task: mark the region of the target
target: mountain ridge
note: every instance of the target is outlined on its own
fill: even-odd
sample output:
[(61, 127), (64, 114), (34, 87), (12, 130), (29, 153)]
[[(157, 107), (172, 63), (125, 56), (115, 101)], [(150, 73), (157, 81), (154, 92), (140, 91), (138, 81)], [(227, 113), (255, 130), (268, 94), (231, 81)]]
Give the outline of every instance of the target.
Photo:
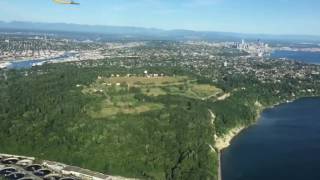
[(106, 35), (133, 36), (137, 38), (147, 37), (151, 39), (176, 40), (219, 40), (223, 41), (230, 40), (240, 40), (242, 39), (255, 40), (259, 39), (264, 40), (274, 40), (297, 41), (301, 41), (320, 42), (320, 36), (310, 35), (283, 35), (261, 34), (240, 33), (234, 32), (205, 31), (198, 31), (182, 29), (177, 29), (167, 30), (156, 28), (137, 27), (131, 26), (120, 26), (98, 25), (88, 25), (68, 23), (48, 23), (38, 22), (16, 21), (4, 22), (6, 21), (0, 21), (0, 29), (7, 30), (9, 29), (14, 30), (39, 31), (56, 31), (67, 32), (90, 33), (96, 33)]

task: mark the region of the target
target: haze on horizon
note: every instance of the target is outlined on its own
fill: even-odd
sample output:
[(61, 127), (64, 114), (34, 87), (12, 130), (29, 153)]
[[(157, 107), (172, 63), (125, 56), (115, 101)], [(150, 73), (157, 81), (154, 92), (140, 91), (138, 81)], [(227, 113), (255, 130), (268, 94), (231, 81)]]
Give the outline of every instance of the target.
[(307, 0), (303, 1), (299, 0), (236, 0), (164, 0), (79, 0), (81, 6), (69, 6), (53, 4), (51, 0), (0, 0), (0, 21), (18, 21), (51, 22), (97, 25), (131, 26), (140, 27), (149, 27), (165, 29), (185, 29), (201, 31), (213, 31), (267, 34), (289, 34), (320, 35), (320, 11), (318, 11), (320, 5), (320, 1), (316, 0)]

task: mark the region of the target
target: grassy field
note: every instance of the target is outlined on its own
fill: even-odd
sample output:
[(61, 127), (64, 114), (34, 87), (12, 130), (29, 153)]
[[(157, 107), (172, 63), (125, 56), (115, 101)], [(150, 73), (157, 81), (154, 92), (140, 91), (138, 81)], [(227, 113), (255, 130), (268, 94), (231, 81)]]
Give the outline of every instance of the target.
[(186, 96), (190, 98), (202, 99), (203, 100), (210, 98), (216, 97), (217, 96), (223, 92), (222, 90), (217, 88), (214, 86), (206, 84), (200, 84), (193, 83), (182, 86), (170, 86), (166, 89), (170, 93), (168, 94), (177, 95)]
[(151, 102), (145, 102), (136, 98), (135, 96), (140, 93), (146, 96), (154, 97), (168, 95), (175, 95), (204, 100), (216, 97), (224, 91), (208, 84), (198, 84), (196, 81), (185, 76), (177, 76), (175, 77), (116, 77), (108, 78), (100, 77), (94, 83), (87, 87), (83, 88), (82, 92), (85, 94), (97, 96), (103, 99), (96, 107), (90, 107), (89, 113), (91, 117), (100, 118), (117, 115), (118, 114), (138, 114), (150, 111), (162, 109), (164, 104)]
[(127, 77), (119, 77), (105, 78), (101, 78), (100, 81), (102, 82), (114, 84), (118, 83), (122, 84), (126, 84), (131, 87), (134, 86), (134, 87), (149, 86), (160, 86), (175, 85), (179, 85), (185, 82), (190, 80), (187, 76), (183, 76), (169, 77), (166, 76), (162, 77), (147, 77), (139, 76), (129, 77), (125, 76)]
[(156, 96), (167, 95), (167, 92), (160, 87), (152, 87), (150, 88), (143, 88), (141, 89), (142, 93), (148, 96)]

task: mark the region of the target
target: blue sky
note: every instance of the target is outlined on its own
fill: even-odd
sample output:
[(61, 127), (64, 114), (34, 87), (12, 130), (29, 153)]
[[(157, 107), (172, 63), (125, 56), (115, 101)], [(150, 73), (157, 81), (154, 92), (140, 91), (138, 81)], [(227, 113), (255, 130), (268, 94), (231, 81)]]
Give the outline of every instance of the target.
[(45, 22), (61, 22), (82, 24), (103, 25), (111, 25), (149, 27), (168, 29), (183, 29), (234, 32), (276, 34), (297, 34), (320, 35), (320, 0), (76, 0), (82, 4), (80, 6), (58, 5), (51, 2), (51, 0), (0, 0), (0, 20), (5, 21), (11, 21), (15, 20), (22, 21)]

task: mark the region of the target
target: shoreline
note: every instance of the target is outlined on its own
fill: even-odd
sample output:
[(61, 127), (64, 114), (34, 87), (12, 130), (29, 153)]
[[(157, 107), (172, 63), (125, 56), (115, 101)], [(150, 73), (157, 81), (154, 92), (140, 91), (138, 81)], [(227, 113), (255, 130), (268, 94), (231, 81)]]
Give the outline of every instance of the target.
[(257, 110), (257, 116), (253, 124), (252, 124), (245, 126), (242, 125), (234, 128), (230, 130), (229, 131), (227, 134), (222, 137), (215, 137), (215, 140), (218, 140), (219, 144), (215, 143), (215, 148), (217, 149), (218, 159), (218, 180), (223, 180), (222, 177), (221, 159), (221, 155), (222, 151), (230, 146), (233, 139), (239, 135), (244, 130), (248, 128), (258, 122), (261, 117), (261, 115), (265, 110), (270, 109), (283, 104), (292, 103), (298, 100), (300, 100), (306, 98), (320, 98), (320, 95), (313, 95), (311, 96), (306, 96), (298, 97), (294, 99), (276, 103), (272, 105), (268, 106), (260, 106), (260, 109)]
[[(223, 150), (227, 148), (231, 145), (232, 140), (240, 134), (244, 130), (250, 127), (251, 125), (247, 126), (241, 126), (231, 129), (227, 134), (222, 137), (219, 137), (215, 138), (215, 147), (217, 151), (218, 165), (218, 175), (217, 173), (218, 180), (223, 180), (222, 175), (221, 155)], [(259, 117), (256, 119), (259, 119), (260, 115)]]
[(261, 115), (265, 110), (270, 109), (283, 104), (292, 103), (295, 101), (306, 98), (320, 98), (320, 95), (313, 95), (309, 96), (304, 96), (298, 97), (294, 99), (284, 101), (276, 103), (272, 105), (266, 106), (262, 106), (258, 101), (255, 105), (257, 106), (257, 115), (255, 119), (254, 123), (247, 125), (238, 125), (238, 126), (233, 128), (221, 137), (219, 137), (215, 136), (215, 148), (220, 151), (221, 151), (226, 148), (227, 148), (231, 145), (231, 141), (244, 130), (248, 128), (258, 122), (261, 117)]
[(227, 148), (231, 145), (231, 141), (247, 127), (244, 126), (239, 126), (234, 128), (230, 130), (229, 131), (229, 132), (222, 137), (217, 137), (215, 140), (215, 147), (219, 152), (226, 148)]
[(255, 102), (255, 106), (257, 107), (256, 114), (257, 115), (253, 124), (247, 125), (240, 125), (230, 130), (229, 131), (229, 132), (221, 137), (219, 137), (215, 135), (215, 146), (214, 146), (217, 152), (218, 164), (218, 180), (223, 180), (222, 177), (221, 159), (221, 155), (222, 151), (230, 146), (233, 139), (246, 129), (248, 128), (257, 122), (261, 117), (262, 112), (267, 109), (276, 106), (276, 104), (272, 106), (268, 107), (262, 106), (262, 105), (259, 101)]

